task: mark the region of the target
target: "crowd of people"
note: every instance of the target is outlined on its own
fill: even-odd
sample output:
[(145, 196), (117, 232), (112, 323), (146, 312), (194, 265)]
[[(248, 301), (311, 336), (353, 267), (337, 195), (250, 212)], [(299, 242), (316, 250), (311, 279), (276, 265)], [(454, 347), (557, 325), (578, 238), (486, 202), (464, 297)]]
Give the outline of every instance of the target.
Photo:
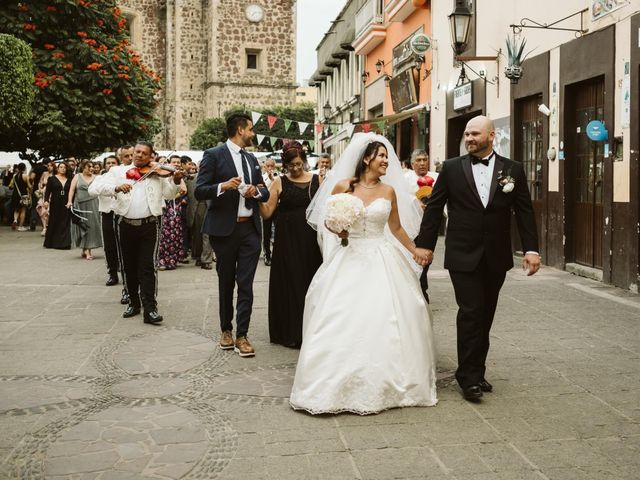
[[(468, 155), (445, 162), (440, 173), (430, 172), (427, 151), (416, 149), (404, 167), (387, 139), (377, 134), (356, 134), (335, 167), (327, 154), (319, 158), (316, 170), (310, 170), (305, 149), (296, 140), (283, 145), (281, 171), (271, 158), (261, 164), (246, 148), (254, 143), (253, 121), (247, 114), (232, 114), (227, 120), (227, 141), (205, 152), (199, 166), (186, 156), (157, 157), (151, 143), (141, 141), (106, 157), (99, 170), (90, 161), (49, 163), (39, 172), (17, 164), (9, 181), (13, 228), (24, 232), (31, 216), (41, 219), (45, 247), (59, 249), (80, 248), (82, 258), (93, 260), (93, 250), (104, 245), (109, 287), (123, 281), (121, 303), (126, 304), (124, 319), (143, 313), (144, 323), (162, 323), (156, 300), (158, 270), (172, 270), (193, 260), (196, 266), (209, 271), (216, 264), (220, 331), (219, 348), (252, 358), (257, 353), (248, 336), (253, 305), (253, 282), (260, 257), (269, 268), (268, 322), (270, 343), (301, 350), (290, 400), (291, 407), (314, 413), (354, 412), (364, 415), (399, 406), (431, 406), (437, 403), (434, 342), (426, 279), (446, 207), (449, 212), (445, 268), (449, 269), (459, 307), (457, 322), (459, 366), (455, 375), (465, 399), (474, 401), (493, 388), (485, 378), (490, 329), (506, 271), (513, 266), (509, 222), (514, 211), (525, 251), (523, 266), (531, 276), (540, 266), (535, 223), (522, 166), (493, 152), (494, 124), (484, 116), (471, 119), (464, 133)], [(360, 209), (346, 226), (335, 228), (328, 221), (328, 204), (346, 197)], [(430, 197), (420, 197), (421, 185), (429, 185)]]

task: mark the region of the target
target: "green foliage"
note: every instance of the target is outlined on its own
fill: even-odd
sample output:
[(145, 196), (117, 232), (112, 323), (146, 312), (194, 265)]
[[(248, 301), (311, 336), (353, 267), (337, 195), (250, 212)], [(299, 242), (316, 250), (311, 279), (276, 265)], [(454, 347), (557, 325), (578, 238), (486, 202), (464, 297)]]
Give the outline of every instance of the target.
[(526, 39), (523, 38), (519, 46), (515, 34), (511, 40), (508, 36), (506, 42), (507, 47), (508, 65), (520, 66), (524, 61), (530, 52), (523, 56), (525, 45), (526, 47)]
[[(308, 102), (287, 106), (278, 106), (252, 110), (264, 114), (254, 126), (254, 133), (268, 137), (276, 137), (281, 139), (314, 140), (314, 134), (315, 104)], [(212, 147), (226, 140), (225, 120), (217, 118), (205, 119), (198, 127), (191, 138), (190, 144), (192, 148), (204, 149)], [(232, 107), (223, 113), (225, 119), (235, 113), (245, 113), (250, 115), (251, 111), (244, 106), (239, 105)], [(282, 142), (278, 141), (272, 146), (269, 138), (265, 138), (263, 142), (259, 147), (269, 150), (275, 150), (281, 147)], [(267, 115), (277, 116), (278, 120), (270, 130)], [(301, 136), (298, 122), (305, 122), (309, 125)], [(285, 120), (292, 120), (287, 130), (285, 127)]]
[(32, 114), (32, 106), (35, 94), (35, 90), (32, 84), (33, 80), (33, 72), (32, 51), (27, 43), (13, 36), (0, 33), (0, 106), (0, 131), (9, 131), (22, 126), (28, 121)]
[(210, 118), (202, 121), (192, 135), (190, 141), (190, 148), (196, 150), (205, 150), (215, 146), (219, 143), (227, 140), (225, 120), (220, 118)]
[(155, 96), (160, 87), (160, 78), (143, 64), (129, 45), (126, 20), (116, 5), (116, 0), (34, 0), (26, 1), (4, 0), (0, 5), (0, 32), (9, 33), (27, 42), (32, 47), (35, 72), (31, 79), (36, 93), (31, 120), (18, 130), (0, 129), (0, 142), (5, 150), (25, 151), (29, 149), (37, 151), (37, 157), (87, 157), (109, 148), (140, 139), (151, 139), (159, 129), (159, 120), (154, 116), (157, 103)]

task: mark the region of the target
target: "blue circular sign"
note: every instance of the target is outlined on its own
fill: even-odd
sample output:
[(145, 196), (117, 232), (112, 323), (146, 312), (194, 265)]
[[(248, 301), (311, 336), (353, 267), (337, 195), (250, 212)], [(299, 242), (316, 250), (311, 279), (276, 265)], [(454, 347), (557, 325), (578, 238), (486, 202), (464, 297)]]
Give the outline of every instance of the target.
[(598, 120), (594, 120), (589, 122), (586, 129), (586, 133), (588, 138), (594, 141), (606, 141), (608, 138), (608, 132), (605, 127), (604, 123)]

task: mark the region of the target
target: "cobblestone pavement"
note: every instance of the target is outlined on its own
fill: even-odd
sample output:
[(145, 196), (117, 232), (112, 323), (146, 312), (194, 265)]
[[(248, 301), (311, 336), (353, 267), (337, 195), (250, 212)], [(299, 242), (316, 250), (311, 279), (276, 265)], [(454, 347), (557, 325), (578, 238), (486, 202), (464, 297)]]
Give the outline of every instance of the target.
[(289, 409), (287, 401), (298, 351), (268, 344), (266, 305), (269, 269), (260, 264), (256, 281), (256, 298), (250, 336), (258, 355), (250, 360), (216, 348), (217, 334), (215, 273), (186, 265), (174, 271), (160, 272), (159, 308), (166, 320), (161, 328), (143, 324), (141, 317), (122, 319), (118, 287), (104, 287), (105, 269), (100, 249), (94, 262), (80, 259), (79, 251), (45, 251), (36, 232), (17, 233), (0, 227), (0, 455), (0, 478), (49, 479), (376, 479), (413, 478), (475, 480), (488, 479), (640, 479), (640, 297), (547, 267), (530, 279), (515, 270), (508, 274), (493, 330), (488, 375), (495, 388), (479, 405), (463, 401), (451, 376), (455, 366), (455, 303), (448, 275), (437, 262), (430, 274), (432, 305), (438, 352), (438, 407), (397, 409), (366, 417), (347, 414), (315, 417)]

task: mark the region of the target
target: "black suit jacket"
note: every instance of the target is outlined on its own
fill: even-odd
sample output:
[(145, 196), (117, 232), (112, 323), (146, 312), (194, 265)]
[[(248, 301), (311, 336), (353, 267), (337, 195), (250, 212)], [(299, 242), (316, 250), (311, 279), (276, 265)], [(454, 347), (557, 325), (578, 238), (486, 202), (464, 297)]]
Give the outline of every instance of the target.
[[(419, 235), (415, 239), (416, 246), (434, 250), (436, 245), (444, 206), (447, 205), (448, 221), (445, 243), (445, 268), (456, 271), (474, 271), (485, 254), (490, 268), (497, 271), (506, 271), (513, 267), (510, 227), (512, 212), (515, 213), (519, 234), (521, 238), (523, 251), (539, 251), (537, 233), (531, 200), (522, 164), (496, 154), (494, 172), (491, 184), (489, 201), (486, 209), (482, 204), (474, 182), (470, 155), (455, 158), (445, 161), (428, 202), (423, 218)], [(515, 189), (509, 193), (504, 193), (497, 180), (500, 175), (512, 177), (515, 181)]]
[[(212, 236), (229, 236), (234, 230), (237, 220), (237, 215), (240, 193), (236, 190), (228, 190), (218, 196), (218, 186), (232, 178), (238, 176), (228, 145), (224, 144), (205, 151), (199, 169), (196, 181), (195, 198), (199, 200), (209, 200), (209, 205), (203, 226), (202, 232)], [(251, 208), (254, 223), (258, 232), (261, 232), (261, 225), (259, 213), (259, 202), (267, 201), (269, 197), (269, 191), (262, 183), (262, 174), (257, 159), (250, 153), (248, 154), (251, 173), (252, 184), (256, 186), (260, 194), (260, 199), (249, 198), (245, 200), (247, 208)]]

